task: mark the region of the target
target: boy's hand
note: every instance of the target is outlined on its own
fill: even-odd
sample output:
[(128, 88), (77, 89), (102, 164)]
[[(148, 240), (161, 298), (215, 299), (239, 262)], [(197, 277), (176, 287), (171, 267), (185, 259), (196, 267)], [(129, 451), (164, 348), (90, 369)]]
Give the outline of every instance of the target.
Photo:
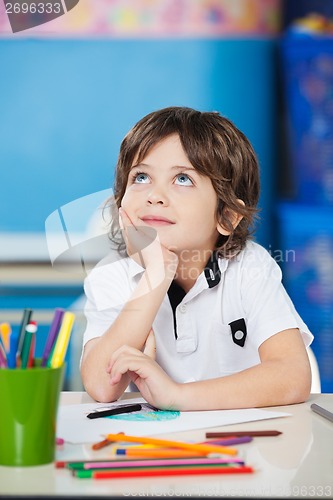
[(162, 269), (174, 276), (178, 262), (178, 258), (176, 254), (165, 247), (160, 243), (157, 232), (154, 228), (143, 225), (141, 220), (140, 224), (133, 222), (123, 208), (119, 208), (119, 221), (125, 242), (128, 255), (139, 264), (146, 269)]
[(124, 374), (127, 373), (132, 381), (135, 383), (144, 399), (149, 403), (158, 408), (168, 410), (177, 410), (179, 406), (178, 402), (180, 395), (180, 385), (173, 381), (154, 360), (137, 349), (127, 346), (123, 346), (113, 353), (107, 372), (110, 376), (110, 384), (115, 385), (119, 382)]

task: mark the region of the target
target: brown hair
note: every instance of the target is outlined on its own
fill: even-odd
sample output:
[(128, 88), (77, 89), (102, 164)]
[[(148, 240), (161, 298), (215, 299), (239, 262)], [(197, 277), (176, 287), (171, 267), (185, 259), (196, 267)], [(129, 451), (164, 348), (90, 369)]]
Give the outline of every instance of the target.
[[(178, 134), (183, 148), (190, 162), (199, 173), (210, 178), (218, 198), (216, 218), (219, 223), (230, 232), (230, 236), (220, 236), (216, 244), (216, 249), (221, 256), (229, 258), (237, 254), (244, 246), (251, 233), (251, 227), (257, 212), (257, 204), (259, 196), (259, 166), (254, 150), (245, 135), (229, 120), (216, 112), (202, 112), (186, 107), (169, 107), (151, 113), (140, 120), (128, 133), (123, 140), (120, 149), (116, 170), (114, 193), (116, 207), (119, 208), (126, 189), (129, 173), (134, 161), (141, 162), (153, 146), (163, 139), (172, 134)], [(111, 238), (114, 242), (119, 236), (119, 227), (116, 222), (111, 225)], [(232, 224), (232, 216), (235, 212), (243, 218), (234, 230)], [(239, 199), (243, 200), (244, 206), (239, 203)]]

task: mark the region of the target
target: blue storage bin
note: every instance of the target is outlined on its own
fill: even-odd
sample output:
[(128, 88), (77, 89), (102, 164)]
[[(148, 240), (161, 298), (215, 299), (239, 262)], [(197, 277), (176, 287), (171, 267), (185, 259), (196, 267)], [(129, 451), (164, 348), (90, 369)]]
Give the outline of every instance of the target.
[(314, 335), (315, 339), (312, 346), (318, 362), (322, 385), (322, 392), (333, 392), (333, 207), (318, 207), (287, 203), (279, 204), (278, 211), (281, 247), (279, 251), (280, 262), (283, 272), (285, 286), (294, 303), (297, 310)]
[(291, 34), (283, 38), (282, 45), (283, 77), (285, 84), (285, 95), (287, 107), (288, 127), (288, 140), (290, 149), (292, 176), (296, 198), (301, 202), (333, 205), (333, 36), (315, 36)]

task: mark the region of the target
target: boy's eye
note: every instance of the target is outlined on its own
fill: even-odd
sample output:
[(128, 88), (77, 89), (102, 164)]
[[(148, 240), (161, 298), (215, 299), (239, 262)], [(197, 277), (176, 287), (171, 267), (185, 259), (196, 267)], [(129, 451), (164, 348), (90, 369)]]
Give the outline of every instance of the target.
[(189, 176), (186, 174), (181, 174), (177, 175), (175, 183), (179, 185), (182, 185), (189, 186), (193, 185), (193, 183)]
[(134, 175), (134, 183), (147, 183), (149, 182), (149, 178), (147, 174), (143, 173), (138, 173)]

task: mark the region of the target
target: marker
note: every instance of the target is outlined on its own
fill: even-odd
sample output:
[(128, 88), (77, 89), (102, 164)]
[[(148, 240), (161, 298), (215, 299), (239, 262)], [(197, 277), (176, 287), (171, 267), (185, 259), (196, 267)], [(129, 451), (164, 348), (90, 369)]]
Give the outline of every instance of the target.
[(128, 404), (130, 405), (126, 405), (99, 411), (97, 410), (87, 415), (87, 418), (92, 419), (93, 419), (115, 415), (134, 412), (141, 410), (142, 408), (141, 404)]
[(10, 343), (9, 350), (7, 354), (7, 356), (8, 368), (12, 368), (10, 369), (16, 368), (17, 358), (16, 354), (17, 354), (18, 343), (19, 339), (19, 334), (18, 330), (12, 330), (12, 332), (10, 336)]
[(37, 330), (37, 326), (35, 322), (30, 322), (26, 327), (23, 342), (21, 354), (21, 368), (27, 368), (28, 366), (29, 357), (31, 349), (31, 345), (33, 342), (33, 338)]
[(53, 319), (50, 328), (43, 353), (42, 358), (41, 366), (46, 366), (47, 364), (48, 358), (51, 352), (55, 342), (61, 323), (64, 314), (64, 310), (56, 307)]
[(20, 327), (17, 351), (17, 356), (20, 357), (21, 355), (25, 333), (26, 326), (29, 324), (31, 317), (32, 313), (32, 309), (25, 309), (23, 313), (23, 315)]
[(36, 340), (36, 333), (34, 332), (32, 332), (31, 344), (30, 345), (29, 353), (27, 366), (28, 368), (32, 368), (34, 365), (34, 359)]
[(50, 362), (50, 367), (55, 368), (59, 367), (63, 364), (67, 350), (71, 332), (73, 325), (75, 317), (73, 313), (69, 312), (65, 312), (63, 316), (62, 322), (58, 336), (55, 344), (53, 353)]
[(113, 441), (124, 442), (132, 442), (144, 444), (149, 444), (171, 448), (183, 449), (188, 450), (194, 452), (201, 452), (202, 454), (209, 453), (218, 453), (222, 454), (235, 455), (237, 454), (237, 450), (232, 448), (213, 445), (201, 444), (195, 444), (161, 439), (149, 437), (140, 437), (118, 434), (108, 434), (106, 438)]
[(1, 337), (5, 351), (8, 352), (10, 347), (10, 342), (11, 328), (9, 324), (7, 323), (3, 323), (1, 324), (0, 325), (0, 329)]

